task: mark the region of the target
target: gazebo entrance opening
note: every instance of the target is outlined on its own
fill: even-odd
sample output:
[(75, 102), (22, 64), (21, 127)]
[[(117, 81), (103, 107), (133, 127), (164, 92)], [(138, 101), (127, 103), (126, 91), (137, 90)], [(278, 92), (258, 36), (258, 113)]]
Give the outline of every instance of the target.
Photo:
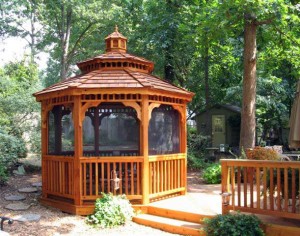
[(146, 204), (155, 199), (174, 194), (185, 194), (186, 188), (186, 105), (191, 99), (193, 94), (183, 89), (174, 86), (152, 75), (153, 63), (144, 59), (126, 53), (127, 39), (116, 30), (106, 38), (106, 53), (77, 64), (83, 74), (67, 79), (35, 94), (37, 101), (41, 102), (42, 108), (42, 177), (43, 185), (41, 202), (50, 205), (71, 213), (85, 215), (93, 212), (94, 201), (101, 196), (101, 192), (111, 192), (115, 194), (126, 194), (129, 199), (139, 203)]

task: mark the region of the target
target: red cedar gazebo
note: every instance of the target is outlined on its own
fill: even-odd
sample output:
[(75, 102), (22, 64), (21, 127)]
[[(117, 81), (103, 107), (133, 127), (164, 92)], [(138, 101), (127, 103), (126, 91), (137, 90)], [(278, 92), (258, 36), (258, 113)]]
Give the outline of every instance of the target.
[(67, 79), (34, 94), (38, 102), (41, 102), (42, 116), (42, 180), (43, 184), (41, 202), (70, 213), (84, 215), (92, 213), (94, 208), (94, 201), (101, 196), (101, 192), (117, 194), (126, 194), (131, 201), (147, 204), (151, 201), (171, 194), (186, 194), (186, 105), (192, 98), (194, 94), (151, 75), (155, 64), (150, 61), (127, 53), (127, 39), (119, 33), (117, 27), (115, 31), (106, 38), (106, 53), (76, 64), (83, 73)]

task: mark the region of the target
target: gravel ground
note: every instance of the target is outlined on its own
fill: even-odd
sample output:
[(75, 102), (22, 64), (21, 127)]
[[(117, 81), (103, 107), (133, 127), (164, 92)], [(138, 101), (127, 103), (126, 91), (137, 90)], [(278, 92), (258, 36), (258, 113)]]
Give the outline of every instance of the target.
[[(160, 235), (164, 236), (171, 235), (176, 235), (170, 233), (137, 224), (133, 222), (129, 222), (123, 226), (111, 229), (101, 229), (85, 224), (85, 217), (67, 214), (53, 208), (40, 205), (38, 199), (40, 195), (40, 191), (37, 193), (24, 194), (28, 197), (23, 202), (32, 206), (26, 211), (13, 212), (4, 208), (9, 202), (4, 199), (4, 195), (16, 194), (18, 193), (18, 189), (24, 187), (30, 187), (32, 183), (41, 181), (41, 176), (39, 171), (35, 171), (35, 172), (21, 176), (12, 176), (6, 186), (0, 186), (0, 216), (12, 217), (12, 218), (22, 214), (37, 214), (41, 215), (41, 219), (37, 222), (19, 222), (15, 221), (12, 225), (8, 225), (6, 221), (4, 225), (4, 230), (13, 236), (37, 236), (78, 235), (132, 235), (130, 236), (139, 235), (152, 235), (150, 236)], [(192, 173), (188, 180), (190, 184), (201, 181), (198, 174)]]

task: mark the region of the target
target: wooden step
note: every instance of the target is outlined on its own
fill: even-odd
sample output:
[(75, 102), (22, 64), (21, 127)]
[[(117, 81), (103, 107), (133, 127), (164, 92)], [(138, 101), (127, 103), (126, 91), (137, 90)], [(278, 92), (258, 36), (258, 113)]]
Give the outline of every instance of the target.
[(149, 206), (147, 208), (147, 212), (143, 212), (153, 215), (160, 216), (168, 218), (174, 219), (191, 222), (198, 223), (202, 223), (205, 217), (206, 218), (211, 218), (214, 216), (207, 215), (203, 215), (195, 213), (181, 211), (168, 209), (159, 207)]
[(147, 214), (140, 214), (132, 218), (134, 222), (155, 228), (160, 229), (167, 232), (185, 235), (202, 235), (204, 236), (205, 234), (204, 230), (202, 229), (202, 225), (199, 223), (185, 221), (174, 219), (164, 217), (155, 215)]

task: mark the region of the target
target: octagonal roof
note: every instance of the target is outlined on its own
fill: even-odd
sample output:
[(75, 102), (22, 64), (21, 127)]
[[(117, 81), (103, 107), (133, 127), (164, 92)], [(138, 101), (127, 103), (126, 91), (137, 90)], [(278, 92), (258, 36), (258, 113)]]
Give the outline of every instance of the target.
[(64, 91), (64, 94), (79, 94), (83, 91), (91, 90), (94, 93), (100, 93), (103, 88), (106, 92), (111, 89), (119, 89), (134, 90), (134, 92), (138, 92), (137, 90), (149, 89), (164, 93), (169, 93), (186, 97), (189, 102), (194, 94), (182, 88), (176, 86), (151, 74), (154, 68), (154, 63), (146, 59), (132, 55), (127, 53), (127, 38), (118, 32), (118, 28), (116, 27), (115, 31), (106, 38), (106, 53), (100, 55), (78, 63), (77, 64), (82, 73), (82, 74), (71, 77), (42, 90), (34, 94), (40, 102), (44, 96), (50, 97), (54, 97)]

